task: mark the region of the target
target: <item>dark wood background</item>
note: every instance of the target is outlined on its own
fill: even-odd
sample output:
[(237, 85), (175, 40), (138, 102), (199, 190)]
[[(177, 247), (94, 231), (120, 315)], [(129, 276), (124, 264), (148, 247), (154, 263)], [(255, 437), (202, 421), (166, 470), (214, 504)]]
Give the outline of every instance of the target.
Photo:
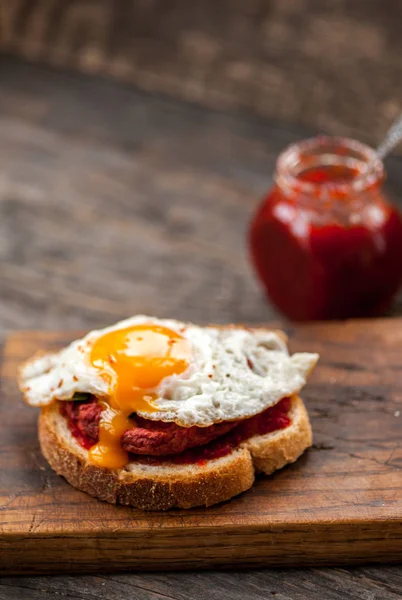
[[(93, 328), (139, 311), (201, 321), (235, 321), (262, 322), (274, 315), (260, 293), (246, 258), (244, 237), (250, 215), (270, 182), (276, 154), (288, 143), (313, 131), (249, 116), (219, 113), (116, 85), (105, 80), (30, 65), (3, 54), (0, 60), (0, 318), (2, 332), (16, 328)], [(275, 597), (281, 600), (396, 599), (402, 596), (402, 570), (399, 566), (346, 569), (262, 570), (251, 572), (224, 572), (64, 577), (5, 578), (0, 581), (0, 598), (6, 600), (66, 597), (85, 600), (129, 598), (147, 599), (258, 599)], [(389, 162), (390, 182), (400, 199), (402, 174), (400, 158)], [(393, 307), (393, 315), (401, 312), (400, 301)]]
[(402, 104), (402, 3), (398, 0), (163, 0), (0, 0), (0, 44), (6, 50), (35, 61), (70, 67), (89, 73), (98, 73), (135, 84), (146, 90), (166, 93), (174, 97), (216, 108), (245, 109), (262, 116), (279, 118), (311, 126), (334, 133), (350, 134), (376, 143)]

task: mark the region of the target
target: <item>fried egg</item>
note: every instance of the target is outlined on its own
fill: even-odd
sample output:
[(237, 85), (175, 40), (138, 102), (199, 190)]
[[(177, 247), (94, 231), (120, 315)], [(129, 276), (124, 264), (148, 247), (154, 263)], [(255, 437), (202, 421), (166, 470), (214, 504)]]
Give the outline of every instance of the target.
[(56, 400), (65, 401), (74, 399), (74, 395), (87, 392), (105, 400), (110, 408), (125, 414), (136, 413), (148, 419), (173, 422), (185, 427), (196, 425), (204, 427), (225, 420), (235, 420), (253, 416), (276, 404), (280, 399), (300, 392), (317, 361), (319, 355), (311, 353), (297, 353), (290, 356), (283, 336), (280, 332), (231, 326), (215, 327), (202, 327), (178, 321), (138, 315), (105, 329), (91, 332), (59, 352), (34, 358), (20, 368), (20, 387), (27, 403), (33, 406), (47, 406)]

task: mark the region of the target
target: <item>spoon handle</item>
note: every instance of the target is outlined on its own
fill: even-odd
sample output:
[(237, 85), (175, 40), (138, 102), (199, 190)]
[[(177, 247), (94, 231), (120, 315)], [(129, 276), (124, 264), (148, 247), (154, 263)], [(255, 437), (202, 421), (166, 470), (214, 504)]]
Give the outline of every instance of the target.
[(384, 139), (381, 144), (377, 148), (376, 153), (378, 157), (382, 160), (398, 145), (402, 138), (402, 114), (400, 114), (395, 120), (388, 131)]

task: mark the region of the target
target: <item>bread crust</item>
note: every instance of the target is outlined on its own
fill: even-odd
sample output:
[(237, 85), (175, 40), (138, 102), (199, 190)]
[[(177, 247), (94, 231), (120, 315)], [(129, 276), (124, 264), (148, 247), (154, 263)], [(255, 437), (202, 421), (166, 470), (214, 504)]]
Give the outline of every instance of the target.
[(292, 421), (288, 428), (263, 435), (255, 436), (244, 441), (227, 456), (211, 460), (204, 464), (179, 465), (173, 463), (160, 466), (146, 465), (138, 461), (132, 461), (123, 469), (111, 470), (91, 464), (88, 460), (88, 452), (79, 445), (69, 432), (66, 420), (60, 414), (57, 403), (42, 409), (39, 419), (39, 439), (43, 455), (54, 470), (76, 488), (107, 502), (132, 506), (147, 510), (164, 510), (172, 508), (189, 508), (199, 506), (208, 506), (230, 499), (253, 486), (256, 472), (269, 474), (295, 460), (312, 444), (312, 434), (307, 412), (301, 398), (294, 396), (289, 413)]

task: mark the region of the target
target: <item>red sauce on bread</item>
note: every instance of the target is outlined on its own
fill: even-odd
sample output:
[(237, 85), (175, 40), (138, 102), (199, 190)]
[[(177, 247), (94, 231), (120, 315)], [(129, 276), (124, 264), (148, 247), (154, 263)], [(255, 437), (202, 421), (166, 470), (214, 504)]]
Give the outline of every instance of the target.
[[(253, 417), (239, 421), (231, 422), (225, 422), (203, 428), (194, 427), (186, 428), (174, 424), (148, 420), (134, 416), (134, 420), (140, 423), (139, 429), (133, 422), (133, 430), (140, 429), (143, 443), (140, 453), (131, 453), (130, 456), (146, 464), (161, 465), (168, 462), (178, 464), (202, 464), (209, 460), (227, 455), (243, 441), (255, 435), (262, 435), (288, 427), (291, 422), (289, 411), (291, 402), (289, 398), (285, 398), (272, 407)], [(61, 413), (67, 420), (70, 432), (82, 447), (88, 450), (97, 443), (99, 435), (99, 424), (102, 407), (95, 398), (91, 397), (88, 401), (82, 402), (73, 401), (69, 402), (60, 402)], [(131, 430), (127, 430), (122, 436), (123, 442), (127, 434)]]
[(206, 445), (186, 451), (176, 456), (166, 457), (162, 460), (161, 458), (147, 457), (147, 464), (162, 465), (165, 463), (184, 464), (205, 464), (207, 461), (225, 456), (229, 454), (244, 441), (256, 435), (264, 435), (275, 431), (284, 429), (291, 424), (291, 419), (289, 415), (289, 411), (291, 402), (290, 398), (285, 398), (279, 402), (273, 407), (266, 409), (263, 413), (242, 421), (231, 431), (225, 435)]
[(67, 420), (69, 429), (72, 435), (82, 447), (88, 450), (99, 440), (99, 421), (103, 408), (93, 396), (87, 401), (74, 401), (60, 402), (60, 412)]

